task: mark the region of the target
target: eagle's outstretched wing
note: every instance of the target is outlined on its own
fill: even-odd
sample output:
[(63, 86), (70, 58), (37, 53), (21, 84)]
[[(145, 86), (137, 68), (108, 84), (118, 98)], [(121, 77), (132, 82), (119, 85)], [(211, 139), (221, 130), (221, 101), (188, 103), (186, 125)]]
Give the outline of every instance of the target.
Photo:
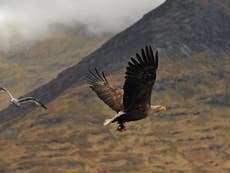
[(109, 84), (105, 76), (104, 72), (101, 73), (101, 75), (95, 67), (95, 69), (93, 73), (90, 69), (86, 77), (87, 77), (88, 84), (89, 84), (91, 89), (96, 93), (99, 98), (111, 108), (115, 111), (118, 112), (122, 110), (123, 108), (123, 90), (114, 88)]
[(141, 107), (143, 108), (150, 104), (151, 98), (152, 88), (154, 83), (156, 79), (156, 71), (158, 67), (158, 52), (156, 52), (155, 57), (151, 47), (152, 46), (146, 46), (146, 48), (142, 49), (141, 56), (138, 54), (136, 54), (136, 58), (131, 58), (131, 60), (128, 64), (126, 70), (125, 83), (123, 88), (124, 90), (124, 97), (123, 102), (125, 111), (133, 110), (137, 110)]

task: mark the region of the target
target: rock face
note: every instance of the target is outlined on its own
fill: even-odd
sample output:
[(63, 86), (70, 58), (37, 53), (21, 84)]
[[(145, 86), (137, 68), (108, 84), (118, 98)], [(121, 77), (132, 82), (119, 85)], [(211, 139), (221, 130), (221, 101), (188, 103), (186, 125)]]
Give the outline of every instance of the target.
[[(229, 53), (230, 49), (230, 5), (228, 0), (223, 0), (219, 1), (213, 0), (167, 0), (165, 3), (156, 9), (149, 12), (139, 21), (114, 37), (97, 50), (85, 58), (79, 63), (59, 74), (56, 79), (54, 79), (45, 85), (28, 94), (42, 99), (46, 103), (47, 103), (54, 99), (64, 91), (70, 87), (82, 83), (84, 80), (84, 76), (88, 68), (92, 68), (96, 66), (108, 72), (121, 68), (135, 52), (146, 45), (151, 45), (163, 53), (172, 50), (177, 49), (181, 51), (184, 56), (189, 56), (197, 52), (212, 52), (216, 54)], [(6, 109), (1, 112), (0, 121), (8, 120), (15, 116), (13, 109)], [(23, 115), (31, 109), (30, 105), (22, 111), (16, 115)]]

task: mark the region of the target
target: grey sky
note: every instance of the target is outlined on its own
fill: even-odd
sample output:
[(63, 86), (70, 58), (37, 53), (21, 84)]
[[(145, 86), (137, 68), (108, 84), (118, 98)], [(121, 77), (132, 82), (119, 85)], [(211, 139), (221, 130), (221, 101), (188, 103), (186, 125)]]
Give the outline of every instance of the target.
[(73, 25), (73, 23), (81, 23), (87, 26), (88, 30), (95, 33), (108, 32), (119, 32), (136, 21), (149, 11), (164, 2), (164, 0), (0, 0), (0, 39), (4, 39), (6, 40), (12, 38), (15, 34), (19, 35), (23, 38), (32, 38), (41, 37), (48, 33), (50, 24), (57, 23), (68, 25)]

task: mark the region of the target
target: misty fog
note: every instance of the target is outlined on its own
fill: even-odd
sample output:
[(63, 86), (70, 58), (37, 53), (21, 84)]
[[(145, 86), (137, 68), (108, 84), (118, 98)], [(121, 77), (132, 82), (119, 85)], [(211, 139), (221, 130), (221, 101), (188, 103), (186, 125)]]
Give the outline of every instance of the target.
[(33, 39), (42, 38), (50, 34), (50, 26), (53, 24), (62, 24), (67, 26), (78, 25), (82, 24), (82, 25), (86, 26), (88, 32), (98, 34), (105, 32), (116, 33), (124, 29), (139, 19), (149, 11), (160, 5), (165, 0), (93, 0), (21, 0), (0, 0), (0, 36), (1, 42), (5, 41), (6, 42), (10, 40), (12, 41), (15, 37), (23, 39)]

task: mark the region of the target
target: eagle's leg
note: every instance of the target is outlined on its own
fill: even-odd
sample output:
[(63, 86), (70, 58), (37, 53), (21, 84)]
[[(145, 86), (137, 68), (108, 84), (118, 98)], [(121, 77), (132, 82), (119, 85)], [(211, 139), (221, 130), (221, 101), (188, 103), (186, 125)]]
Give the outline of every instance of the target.
[(127, 129), (127, 123), (119, 123), (119, 126), (117, 127), (117, 131), (121, 131), (120, 132), (128, 130)]

